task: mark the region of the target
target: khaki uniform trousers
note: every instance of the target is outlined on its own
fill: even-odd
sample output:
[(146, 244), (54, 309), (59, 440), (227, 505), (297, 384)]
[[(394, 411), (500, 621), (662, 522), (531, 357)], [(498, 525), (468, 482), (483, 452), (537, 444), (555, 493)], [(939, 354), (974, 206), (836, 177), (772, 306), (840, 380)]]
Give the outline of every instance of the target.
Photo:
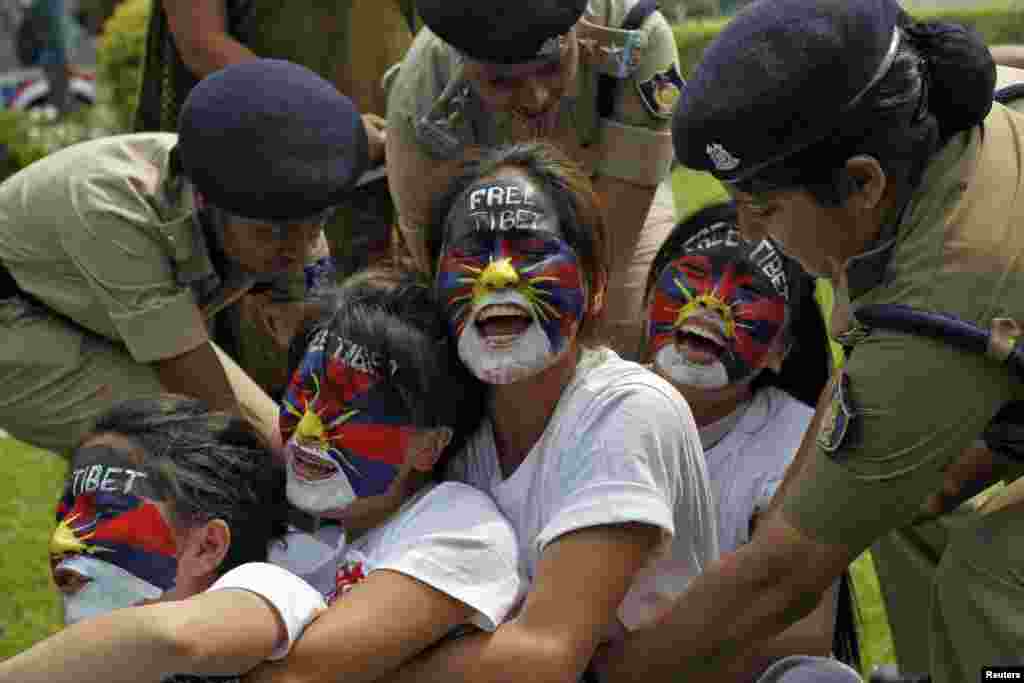
[(872, 546), (872, 554), (883, 595), (899, 666), (903, 673), (931, 673), (935, 682), (976, 681), (983, 666), (1024, 664), (1020, 643), (1024, 641), (1024, 509), (1024, 480), (1019, 480), (980, 505), (970, 501), (944, 516), (891, 532)]
[[(16, 438), (53, 451), (66, 457), (90, 430), (96, 418), (118, 401), (159, 394), (162, 388), (154, 367), (134, 361), (124, 347), (15, 296), (0, 301), (0, 426)], [(245, 417), (263, 434), (271, 434), (276, 427), (277, 406), (229, 357), (216, 349)]]

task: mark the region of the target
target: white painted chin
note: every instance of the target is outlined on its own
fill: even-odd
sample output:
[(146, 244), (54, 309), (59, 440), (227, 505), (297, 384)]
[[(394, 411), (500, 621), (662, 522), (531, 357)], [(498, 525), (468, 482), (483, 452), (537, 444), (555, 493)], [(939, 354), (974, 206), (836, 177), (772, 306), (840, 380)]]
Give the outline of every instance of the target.
[(489, 384), (511, 384), (535, 375), (553, 365), (561, 355), (554, 351), (548, 338), (535, 316), (529, 326), (520, 334), (484, 337), (475, 324), (478, 314), (488, 305), (503, 303), (517, 304), (530, 311), (528, 304), (520, 294), (511, 292), (506, 294), (495, 294), (476, 306), (469, 316), (458, 340), (458, 353), (460, 358), (476, 377)]
[(341, 467), (337, 467), (333, 476), (315, 480), (306, 479), (299, 475), (295, 468), (295, 456), (292, 449), (300, 449), (306, 457), (324, 460), (324, 456), (319, 455), (316, 451), (289, 443), (289, 455), (286, 470), (286, 496), (290, 504), (305, 512), (316, 515), (345, 508), (356, 499), (356, 495), (347, 476)]
[(134, 605), (147, 600), (155, 600), (163, 594), (163, 590), (132, 574), (120, 567), (96, 558), (82, 555), (76, 555), (60, 562), (57, 568), (70, 570), (90, 579), (80, 590), (70, 595), (62, 593), (63, 612), (65, 625), (70, 625), (82, 620)]
[(728, 373), (720, 360), (704, 365), (690, 361), (685, 354), (680, 352), (675, 343), (668, 343), (655, 354), (654, 363), (659, 373), (667, 377), (673, 382), (681, 385), (709, 389), (720, 389), (726, 387), (729, 383)]

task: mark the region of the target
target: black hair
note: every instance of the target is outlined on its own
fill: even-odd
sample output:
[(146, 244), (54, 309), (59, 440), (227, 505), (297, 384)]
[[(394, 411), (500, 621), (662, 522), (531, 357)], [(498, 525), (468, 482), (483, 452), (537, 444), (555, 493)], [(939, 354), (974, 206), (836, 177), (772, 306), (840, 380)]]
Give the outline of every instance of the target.
[(316, 300), (322, 316), (310, 320), (292, 341), (289, 350), (289, 376), (297, 370), (314, 334), (323, 330), (363, 346), (376, 356), (384, 367), (396, 366), (397, 370), (386, 377), (401, 396), (407, 419), (416, 427), (427, 429), (450, 427), (453, 431), (452, 439), (434, 470), (436, 477), (443, 474), (446, 461), (464, 445), (465, 441), (478, 427), (484, 415), (487, 387), (469, 372), (458, 359), (457, 350), (448, 337), (448, 322), (426, 278), (418, 272), (389, 266), (376, 266), (350, 277), (344, 284), (319, 291)]
[[(838, 117), (839, 124), (827, 137), (758, 172), (751, 178), (735, 184), (739, 190), (754, 193), (803, 186), (821, 205), (840, 206), (858, 187), (844, 167), (848, 159), (861, 153), (877, 160), (899, 196), (905, 197), (917, 187), (929, 160), (955, 134), (978, 125), (990, 112), (996, 77), (995, 64), (982, 38), (972, 28), (941, 22), (917, 22), (902, 11), (899, 22), (900, 42), (892, 65), (882, 78), (865, 93), (855, 106)], [(793, 70), (803, 69), (802, 65), (794, 63)]]
[(243, 563), (266, 560), (268, 544), (285, 533), (287, 527), (284, 471), (262, 439), (245, 420), (232, 414), (212, 411), (200, 400), (180, 396), (165, 395), (120, 402), (98, 418), (91, 434), (113, 433), (128, 437), (143, 450), (142, 470), (153, 472), (155, 478), (166, 483), (173, 524), (186, 529), (213, 519), (223, 519), (230, 531), (230, 547), (217, 572), (223, 573)]
[(837, 587), (834, 621), (832, 652), (836, 659), (859, 671), (861, 670), (861, 652), (858, 628), (861, 619), (854, 589), (854, 584), (851, 571), (848, 567), (840, 577)]
[[(447, 229), (447, 219), (456, 201), (474, 183), (506, 167), (519, 169), (540, 186), (554, 204), (566, 242), (576, 251), (591, 288), (599, 275), (607, 282), (610, 264), (604, 211), (588, 177), (579, 166), (554, 145), (541, 141), (531, 141), (490, 148), (468, 156), (463, 162), (459, 174), (433, 204), (426, 237), (426, 243), (433, 271), (437, 266)], [(580, 339), (594, 344), (598, 319), (587, 313), (582, 321)]]
[[(754, 379), (751, 387), (754, 392), (765, 386), (775, 386), (808, 405), (815, 406), (821, 392), (828, 381), (832, 365), (827, 329), (821, 309), (815, 297), (816, 281), (795, 261), (777, 249), (782, 260), (789, 289), (786, 328), (784, 341), (790, 349), (778, 373), (767, 368)], [(735, 204), (729, 200), (707, 205), (676, 225), (659, 249), (652, 262), (647, 278), (644, 301), (648, 301), (659, 274), (670, 261), (679, 255), (682, 245), (702, 228), (718, 223), (726, 223), (736, 227), (738, 218)]]

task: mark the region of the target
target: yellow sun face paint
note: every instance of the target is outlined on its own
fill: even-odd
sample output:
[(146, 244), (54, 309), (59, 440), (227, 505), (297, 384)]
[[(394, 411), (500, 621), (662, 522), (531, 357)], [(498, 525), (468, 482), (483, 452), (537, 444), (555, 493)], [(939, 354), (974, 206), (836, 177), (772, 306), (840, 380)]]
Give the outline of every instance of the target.
[(67, 554), (95, 554), (99, 552), (110, 552), (109, 549), (93, 546), (84, 542), (95, 536), (94, 532), (78, 536), (72, 524), (81, 515), (75, 514), (60, 521), (51, 537), (49, 545), (49, 552), (52, 557), (57, 557)]

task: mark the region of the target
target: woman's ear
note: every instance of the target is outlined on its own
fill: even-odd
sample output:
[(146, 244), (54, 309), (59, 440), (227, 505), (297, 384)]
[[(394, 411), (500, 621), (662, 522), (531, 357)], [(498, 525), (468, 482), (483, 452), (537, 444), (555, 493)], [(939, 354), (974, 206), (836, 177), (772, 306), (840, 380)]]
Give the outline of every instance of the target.
[(409, 456), (414, 470), (425, 472), (431, 471), (450, 442), (453, 436), (453, 430), (449, 427), (440, 427), (421, 432), (416, 438), (412, 447), (412, 451)]
[(766, 356), (764, 366), (772, 370), (776, 373), (780, 373), (785, 360), (792, 348), (792, 343), (788, 343), (781, 339), (775, 344), (773, 348)]
[(605, 297), (608, 279), (607, 271), (601, 269), (593, 275), (592, 282), (592, 290), (588, 298), (587, 308), (586, 313), (592, 317), (599, 317), (603, 310), (605, 303)]
[(861, 211), (877, 209), (881, 203), (888, 187), (888, 178), (879, 163), (874, 157), (866, 155), (858, 155), (848, 159), (845, 166), (846, 171), (854, 186), (853, 191), (846, 201), (848, 205)]
[(218, 518), (201, 523), (200, 525), (185, 532), (178, 559), (179, 569), (179, 583), (184, 580), (202, 590), (212, 584), (220, 574), (220, 568), (229, 550), (231, 541), (231, 532), (226, 522)]

